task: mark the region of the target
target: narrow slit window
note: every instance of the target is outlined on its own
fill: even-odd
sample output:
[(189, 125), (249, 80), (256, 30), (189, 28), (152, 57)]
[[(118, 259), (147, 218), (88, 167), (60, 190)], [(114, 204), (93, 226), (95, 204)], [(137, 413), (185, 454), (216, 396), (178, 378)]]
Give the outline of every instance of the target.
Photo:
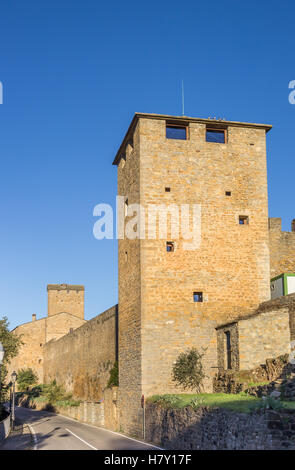
[(128, 197), (125, 201), (125, 206), (124, 204), (125, 210), (125, 218), (127, 216), (128, 210)]
[(188, 128), (187, 126), (183, 126), (170, 124), (166, 124), (166, 137), (167, 139), (186, 140), (188, 139)]
[(232, 355), (231, 344), (231, 336), (230, 331), (226, 331), (225, 333), (226, 345), (226, 351), (227, 365), (227, 369), (232, 369), (232, 360), (231, 353)]
[(248, 216), (244, 216), (240, 215), (239, 218), (239, 225), (245, 225), (249, 224), (249, 218)]
[(194, 292), (193, 294), (193, 298), (194, 302), (203, 302), (203, 293), (201, 292)]
[(169, 252), (174, 252), (174, 242), (169, 242), (171, 241), (167, 242), (166, 243), (166, 251)]
[(206, 131), (206, 142), (219, 143), (226, 143), (226, 129), (219, 129), (207, 128)]

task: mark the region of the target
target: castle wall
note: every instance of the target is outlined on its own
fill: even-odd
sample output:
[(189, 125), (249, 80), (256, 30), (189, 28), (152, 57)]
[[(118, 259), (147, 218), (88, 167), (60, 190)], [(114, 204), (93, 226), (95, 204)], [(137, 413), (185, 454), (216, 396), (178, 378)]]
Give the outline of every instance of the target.
[(72, 329), (74, 330), (78, 328), (82, 325), (86, 323), (86, 321), (74, 315), (64, 312), (60, 313), (50, 317), (45, 317), (45, 327), (46, 343), (53, 339), (58, 339), (67, 334)]
[(11, 373), (14, 371), (18, 372), (19, 369), (24, 368), (32, 368), (38, 376), (40, 384), (43, 382), (43, 346), (46, 340), (45, 318), (20, 325), (13, 330), (13, 333), (21, 337), (23, 344), (20, 348), (17, 356), (11, 359), (11, 360), (7, 367), (8, 369), (8, 374), (7, 379), (10, 380)]
[(281, 218), (269, 218), (269, 235), (270, 257), (270, 277), (272, 278), (283, 273), (291, 272), (295, 272), (295, 231), (287, 232), (281, 230), (281, 225), (282, 223)]
[(32, 368), (37, 374), (39, 379), (39, 383), (43, 383), (43, 372), (44, 352), (43, 350), (44, 344), (52, 339), (57, 339), (67, 334), (71, 328), (76, 329), (86, 322), (86, 321), (67, 313), (62, 313), (49, 317), (47, 317), (24, 324), (19, 326), (13, 330), (14, 334), (21, 336), (21, 339), (24, 344), (21, 347), (17, 356), (11, 360), (8, 369), (9, 374), (8, 379), (13, 370), (17, 371), (22, 368)]
[(44, 349), (44, 382), (49, 383), (55, 379), (57, 383), (63, 385), (67, 391), (72, 393), (77, 398), (84, 400), (89, 400), (96, 401), (102, 398), (102, 393), (108, 382), (110, 370), (117, 359), (117, 323), (118, 319), (117, 306), (115, 306), (87, 322), (79, 328), (57, 340), (53, 340), (45, 344)]
[(84, 286), (78, 285), (67, 285), (69, 284), (52, 285), (52, 284), (47, 286), (48, 296), (48, 316), (52, 316), (62, 312), (67, 312), (79, 318), (84, 319)]

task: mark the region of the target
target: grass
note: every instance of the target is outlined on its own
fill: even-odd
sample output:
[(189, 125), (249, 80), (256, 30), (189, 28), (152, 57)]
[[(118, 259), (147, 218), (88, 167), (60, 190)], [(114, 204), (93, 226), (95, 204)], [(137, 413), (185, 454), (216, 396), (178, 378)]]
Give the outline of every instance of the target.
[(282, 402), (288, 410), (289, 409), (294, 410), (295, 412), (295, 402), (293, 401), (282, 401)]
[[(188, 406), (192, 406), (195, 408), (206, 406), (211, 408), (218, 407), (228, 409), (236, 412), (249, 413), (261, 402), (261, 399), (248, 395), (244, 392), (237, 394), (211, 393), (189, 394), (161, 395), (152, 396), (148, 399), (150, 402), (159, 403), (169, 408), (182, 408)], [(295, 410), (295, 402), (282, 402), (287, 408)]]
[(249, 382), (247, 383), (248, 387), (255, 387), (267, 385), (271, 382), (268, 381), (264, 381), (259, 382)]

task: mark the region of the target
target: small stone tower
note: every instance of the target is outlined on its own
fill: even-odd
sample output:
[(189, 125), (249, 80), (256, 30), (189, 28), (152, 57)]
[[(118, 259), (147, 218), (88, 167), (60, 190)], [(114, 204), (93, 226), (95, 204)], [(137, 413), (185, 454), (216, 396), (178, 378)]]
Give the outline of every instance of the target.
[(74, 285), (62, 284), (58, 285), (52, 284), (54, 285), (49, 284), (47, 287), (48, 295), (48, 317), (61, 313), (69, 313), (83, 320), (84, 320), (84, 286), (80, 285)]

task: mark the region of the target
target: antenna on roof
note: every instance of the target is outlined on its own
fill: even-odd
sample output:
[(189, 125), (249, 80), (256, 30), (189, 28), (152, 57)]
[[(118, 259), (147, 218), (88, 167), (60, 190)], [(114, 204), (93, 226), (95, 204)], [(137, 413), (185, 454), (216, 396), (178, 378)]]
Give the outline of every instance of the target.
[(182, 116), (184, 116), (184, 88), (183, 79), (182, 82)]

